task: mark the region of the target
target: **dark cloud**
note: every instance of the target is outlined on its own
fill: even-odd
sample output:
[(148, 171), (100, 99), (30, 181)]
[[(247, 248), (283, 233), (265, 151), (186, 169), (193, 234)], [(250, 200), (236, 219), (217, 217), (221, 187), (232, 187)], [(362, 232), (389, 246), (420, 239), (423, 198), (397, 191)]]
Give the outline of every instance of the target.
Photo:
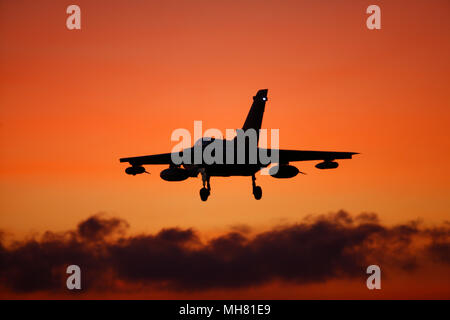
[(109, 219), (98, 215), (81, 222), (75, 230), (64, 233), (47, 232), (40, 238), (6, 245), (0, 240), (0, 281), (7, 289), (19, 292), (28, 292), (40, 290), (65, 290), (65, 268), (71, 264), (79, 264), (83, 273), (83, 288), (101, 290), (120, 290), (124, 283), (144, 285), (149, 284), (161, 286), (176, 290), (199, 290), (221, 288), (236, 288), (254, 286), (277, 280), (300, 284), (321, 282), (338, 278), (365, 278), (365, 267), (371, 264), (399, 268), (405, 271), (413, 271), (429, 260), (448, 268), (450, 264), (450, 224), (432, 228), (426, 228), (415, 222), (389, 227), (381, 224), (376, 214), (366, 213), (354, 217), (344, 211), (308, 218), (298, 224), (276, 227), (271, 230), (249, 236), (248, 229), (236, 228), (204, 243), (193, 229), (166, 228), (153, 235), (125, 236), (126, 222), (115, 218)]
[(99, 240), (111, 234), (120, 232), (121, 234), (127, 227), (128, 229), (128, 224), (123, 220), (115, 218), (107, 219), (103, 219), (98, 215), (90, 217), (86, 220), (79, 223), (77, 230), (78, 235), (79, 235), (83, 238), (90, 240)]
[(195, 242), (195, 243), (199, 242), (199, 240), (197, 236), (192, 229), (183, 230), (178, 228), (172, 228), (168, 229), (163, 229), (157, 234), (155, 238), (160, 240), (164, 242), (170, 242), (179, 244)]
[(238, 224), (230, 226), (230, 229), (233, 231), (244, 234), (250, 234), (252, 230), (250, 226), (243, 224)]

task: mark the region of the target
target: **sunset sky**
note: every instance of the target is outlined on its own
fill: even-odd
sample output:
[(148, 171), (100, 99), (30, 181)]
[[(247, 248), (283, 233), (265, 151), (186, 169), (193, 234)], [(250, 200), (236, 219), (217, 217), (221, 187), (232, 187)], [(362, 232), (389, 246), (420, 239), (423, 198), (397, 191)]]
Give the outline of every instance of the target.
[[(115, 217), (129, 223), (126, 235), (156, 234), (165, 228), (193, 229), (203, 243), (244, 226), (251, 231), (248, 237), (300, 223), (307, 217), (315, 217), (344, 210), (354, 217), (362, 213), (377, 213), (381, 225), (388, 228), (420, 219), (422, 228), (441, 228), (450, 218), (450, 133), (450, 4), (448, 0), (349, 1), (201, 0), (140, 1), (136, 0), (59, 1), (49, 0), (0, 0), (0, 228), (3, 241), (38, 239), (46, 231), (58, 233), (76, 229), (79, 223), (98, 213), (107, 218)], [(263, 189), (262, 201), (253, 199), (250, 177), (211, 178), (212, 194), (206, 203), (199, 200), (200, 178), (174, 183), (161, 180), (158, 173), (166, 166), (149, 166), (150, 175), (127, 176), (118, 158), (168, 152), (177, 144), (169, 139), (176, 128), (192, 130), (194, 120), (202, 120), (204, 128), (241, 128), (256, 90), (269, 88), (263, 128), (280, 129), (280, 148), (361, 152), (351, 160), (342, 160), (337, 170), (316, 170), (315, 162), (295, 163), (297, 167), (308, 174), (284, 180), (258, 175), (257, 182)], [(410, 275), (395, 270), (379, 293), (367, 290), (363, 273), (362, 280), (333, 278), (310, 283), (286, 283), (282, 280), (230, 289), (165, 288), (131, 281), (124, 292), (90, 291), (90, 297), (147, 298), (423, 298), (450, 298), (449, 260), (445, 263), (427, 264)], [(380, 5), (382, 30), (367, 30), (365, 9), (372, 4)], [(81, 7), (82, 30), (67, 30), (66, 9), (72, 3)], [(18, 292), (5, 288), (0, 297), (52, 297), (60, 295), (43, 290)]]

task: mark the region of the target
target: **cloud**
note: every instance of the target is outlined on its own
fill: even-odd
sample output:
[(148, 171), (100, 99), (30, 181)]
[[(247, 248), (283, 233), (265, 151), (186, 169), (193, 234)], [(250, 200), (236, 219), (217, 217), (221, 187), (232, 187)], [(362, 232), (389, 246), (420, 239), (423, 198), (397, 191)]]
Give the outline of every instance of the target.
[(192, 229), (166, 228), (155, 234), (146, 235), (126, 236), (128, 225), (124, 220), (97, 215), (80, 222), (76, 229), (63, 233), (46, 232), (41, 238), (14, 243), (8, 246), (0, 239), (0, 281), (7, 289), (17, 292), (29, 292), (45, 290), (57, 291), (65, 289), (66, 267), (71, 264), (79, 264), (83, 273), (83, 287), (87, 290), (120, 290), (124, 284), (156, 285), (175, 290), (200, 290), (257, 286), (276, 280), (302, 284), (323, 282), (338, 278), (353, 279), (366, 277), (365, 268), (371, 264), (379, 264), (383, 270), (394, 268), (409, 272), (419, 269), (428, 260), (450, 268), (450, 225), (446, 223), (439, 227), (425, 228), (418, 221), (389, 227), (381, 224), (376, 214), (364, 213), (354, 217), (343, 210), (329, 215), (311, 216), (297, 224), (275, 227), (270, 230), (249, 235), (248, 229), (241, 226), (203, 243), (198, 234)]
[(111, 234), (116, 233), (122, 233), (127, 227), (128, 229), (128, 224), (123, 220), (115, 218), (107, 219), (102, 219), (100, 215), (96, 215), (91, 217), (84, 221), (79, 224), (77, 228), (77, 232), (79, 236), (88, 240), (98, 240), (102, 239)]

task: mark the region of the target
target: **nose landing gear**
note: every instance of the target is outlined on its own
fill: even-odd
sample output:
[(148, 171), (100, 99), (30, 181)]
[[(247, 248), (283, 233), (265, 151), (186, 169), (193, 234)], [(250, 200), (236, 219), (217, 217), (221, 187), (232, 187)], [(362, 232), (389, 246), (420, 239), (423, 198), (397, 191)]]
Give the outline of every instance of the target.
[(260, 200), (262, 197), (262, 189), (261, 187), (256, 185), (255, 181), (256, 179), (254, 173), (252, 176), (252, 184), (253, 194), (256, 200)]
[(200, 189), (200, 197), (202, 201), (207, 201), (208, 198), (210, 194), (211, 189), (210, 184), (210, 178), (207, 174), (205, 169), (201, 169), (200, 174), (201, 172), (202, 178), (203, 188)]
[(200, 189), (200, 197), (202, 201), (207, 201), (208, 198), (210, 194), (210, 191), (206, 188), (204, 187)]

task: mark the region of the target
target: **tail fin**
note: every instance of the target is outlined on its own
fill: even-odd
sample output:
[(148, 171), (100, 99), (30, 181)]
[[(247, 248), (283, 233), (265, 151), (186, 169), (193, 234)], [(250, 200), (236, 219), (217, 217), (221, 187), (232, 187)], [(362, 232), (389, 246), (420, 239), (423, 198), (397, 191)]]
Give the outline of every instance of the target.
[(253, 98), (253, 103), (249, 112), (246, 119), (242, 129), (245, 131), (248, 129), (255, 129), (259, 138), (259, 129), (261, 128), (265, 106), (267, 98), (268, 89), (259, 90)]

